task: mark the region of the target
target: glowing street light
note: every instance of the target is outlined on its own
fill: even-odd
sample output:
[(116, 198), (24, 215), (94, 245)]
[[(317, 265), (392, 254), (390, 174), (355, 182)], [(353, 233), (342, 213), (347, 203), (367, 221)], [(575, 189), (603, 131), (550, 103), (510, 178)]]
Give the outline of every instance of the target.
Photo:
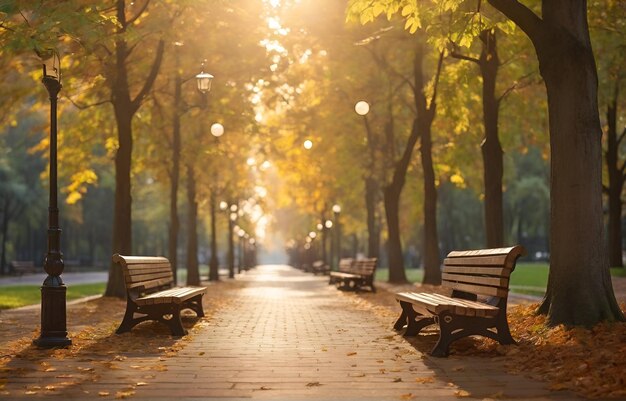
[(312, 148), (313, 144), (314, 143), (310, 140), (308, 139), (304, 141), (303, 145), (305, 149), (310, 150)]
[(363, 116), (367, 115), (370, 109), (370, 105), (365, 101), (358, 101), (355, 106), (355, 110), (357, 114)]
[(224, 133), (224, 128), (222, 124), (218, 123), (213, 123), (210, 129), (211, 133), (214, 137), (219, 137), (223, 135)]

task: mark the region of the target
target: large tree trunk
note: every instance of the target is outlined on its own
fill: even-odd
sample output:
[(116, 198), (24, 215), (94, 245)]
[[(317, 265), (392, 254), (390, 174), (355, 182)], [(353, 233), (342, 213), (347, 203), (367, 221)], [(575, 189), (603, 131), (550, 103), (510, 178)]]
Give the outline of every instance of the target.
[(498, 58), (495, 31), (483, 31), (480, 36), (483, 45), (481, 55), (478, 63), (480, 68), (483, 83), (482, 87), (483, 105), (483, 117), (485, 133), (485, 137), (481, 146), (483, 161), (483, 171), (485, 194), (484, 204), (485, 218), (486, 244), (488, 248), (495, 248), (502, 247), (504, 243), (503, 236), (503, 208), (502, 189), (503, 167), (503, 151), (499, 140), (498, 127), (499, 102), (495, 94), (497, 73), (500, 64)]
[(606, 163), (609, 180), (609, 184), (607, 189), (609, 209), (608, 224), (608, 232), (609, 240), (608, 244), (609, 258), (609, 265), (612, 267), (623, 267), (622, 254), (622, 230), (621, 226), (622, 212), (622, 201), (621, 196), (624, 183), (624, 169), (625, 163), (620, 166), (619, 153), (619, 148), (626, 132), (626, 128), (618, 139), (617, 126), (617, 114), (618, 84), (616, 82), (614, 96), (607, 108), (607, 120), (608, 124), (607, 139)]
[(376, 214), (379, 186), (374, 177), (367, 177), (365, 180), (365, 193), (367, 220), (368, 242), (367, 254), (369, 258), (376, 258), (379, 256), (380, 242), (380, 234), (378, 226), (376, 223)]
[[(145, 10), (144, 8), (135, 16), (127, 21), (126, 16), (126, 5), (124, 0), (116, 0), (116, 14), (119, 27), (117, 34), (118, 38), (115, 42), (115, 64), (107, 80), (111, 89), (111, 100), (114, 110), (118, 133), (118, 147), (115, 158), (115, 198), (112, 245), (112, 253), (119, 253), (125, 255), (132, 255), (132, 245), (131, 208), (132, 204), (131, 191), (131, 166), (133, 141), (132, 130), (132, 118), (139, 108), (142, 102), (154, 83), (160, 67), (164, 50), (164, 41), (159, 41), (151, 68), (141, 89), (134, 99), (131, 98), (126, 62), (131, 52), (124, 37), (127, 26), (138, 18)], [(125, 284), (121, 269), (111, 262), (105, 296), (125, 297)]]
[(418, 123), (421, 134), (421, 144), (420, 149), (424, 180), (424, 252), (423, 256), (424, 270), (424, 275), (422, 283), (427, 284), (437, 285), (441, 284), (440, 255), (439, 244), (439, 240), (437, 228), (437, 191), (434, 172), (432, 154), (431, 126), (434, 116), (434, 112), (431, 119), (427, 117), (426, 121)]
[(188, 219), (187, 223), (188, 227), (187, 252), (187, 285), (198, 286), (200, 283), (198, 264), (198, 246), (197, 223), (197, 212), (198, 206), (196, 198), (196, 187), (194, 166), (187, 164), (186, 173), (187, 171), (187, 190), (188, 212)]
[(172, 137), (172, 164), (170, 174), (170, 205), (169, 214), (170, 220), (168, 242), (168, 256), (172, 269), (175, 282), (177, 281), (177, 261), (178, 235), (180, 224), (177, 205), (179, 180), (180, 176), (180, 163), (181, 143), (180, 124), (181, 102), (181, 94), (182, 80), (179, 73), (177, 73), (175, 83), (174, 109)]
[[(403, 283), (407, 282), (404, 265), (404, 261), (401, 242), (399, 220), (399, 205), (401, 193), (405, 180), (403, 175), (397, 183), (395, 179), (384, 188), (384, 203), (386, 216), (388, 235), (387, 245), (389, 272), (389, 276), (388, 281), (392, 283)], [(397, 176), (394, 173), (394, 178)]]
[(211, 226), (211, 253), (209, 267), (209, 281), (219, 281), (219, 264), (217, 252), (216, 221), (216, 205), (215, 194), (212, 189), (210, 196), (210, 204)]
[(557, 324), (591, 326), (603, 320), (625, 320), (613, 293), (604, 239), (602, 203), (601, 132), (597, 102), (597, 73), (588, 30), (585, 0), (551, 0), (542, 2), (542, 20), (516, 0), (489, 0), (489, 2), (514, 21), (530, 37), (537, 52), (541, 74), (547, 87), (551, 154), (551, 220), (550, 239), (551, 258), (547, 292), (538, 312), (547, 314), (549, 325)]
[[(118, 138), (119, 146), (115, 158), (115, 197), (113, 231), (113, 254), (132, 255), (131, 212), (132, 199), (131, 194), (131, 156), (133, 143), (131, 125), (132, 115), (129, 109), (124, 106), (119, 96), (117, 101), (114, 105), (118, 131)], [(121, 268), (112, 263), (109, 273), (105, 296), (125, 297), (125, 284)], [(127, 93), (127, 91), (119, 91)]]

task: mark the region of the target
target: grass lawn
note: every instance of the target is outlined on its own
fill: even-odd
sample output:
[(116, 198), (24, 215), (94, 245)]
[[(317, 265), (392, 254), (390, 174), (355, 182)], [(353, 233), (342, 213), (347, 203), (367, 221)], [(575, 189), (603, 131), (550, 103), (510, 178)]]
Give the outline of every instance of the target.
[[(537, 263), (523, 262), (517, 264), (515, 269), (511, 276), (510, 288), (514, 292), (541, 296), (544, 294), (548, 279), (549, 267), (547, 263)], [(407, 279), (412, 282), (421, 282), (423, 275), (423, 269), (406, 269)], [(382, 281), (387, 281), (388, 277), (388, 269), (384, 268), (379, 268), (376, 273), (376, 279)], [(626, 277), (626, 268), (611, 268), (611, 275), (618, 277)]]
[[(40, 303), (41, 298), (40, 289), (40, 285), (16, 285), (14, 286), (8, 286), (0, 288), (0, 309), (7, 309)], [(79, 284), (68, 286), (67, 293), (67, 299), (68, 301), (87, 296), (101, 294), (105, 291), (106, 283), (92, 283), (88, 284)]]

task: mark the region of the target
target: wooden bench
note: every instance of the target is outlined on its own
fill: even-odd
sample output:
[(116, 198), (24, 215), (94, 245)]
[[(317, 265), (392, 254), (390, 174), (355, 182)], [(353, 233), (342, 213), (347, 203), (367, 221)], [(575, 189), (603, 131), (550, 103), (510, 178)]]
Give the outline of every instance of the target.
[[(184, 309), (191, 309), (196, 312), (198, 317), (203, 317), (202, 297), (206, 292), (206, 287), (174, 287), (173, 275), (169, 260), (163, 257), (125, 256), (116, 254), (111, 259), (121, 266), (124, 274), (127, 293), (127, 306), (123, 320), (116, 332), (118, 334), (130, 331), (135, 325), (148, 320), (156, 320), (169, 326), (173, 336), (182, 336), (187, 334), (181, 323), (180, 312)], [(143, 316), (135, 317), (136, 313)]]
[(318, 261), (313, 262), (311, 271), (312, 271), (315, 276), (319, 273), (323, 274), (327, 274), (330, 270), (330, 268), (325, 262), (321, 260), (316, 260)]
[(43, 269), (36, 267), (33, 261), (11, 261), (10, 263), (11, 271), (15, 274), (21, 276), (26, 274), (44, 273)]
[(440, 326), (439, 340), (431, 352), (432, 356), (445, 357), (449, 354), (450, 343), (467, 336), (480, 335), (496, 340), (501, 344), (516, 344), (510, 333), (506, 315), (510, 273), (514, 270), (517, 259), (526, 253), (522, 246), (515, 247), (451, 252), (445, 258), (442, 274), (442, 288), (451, 292), (449, 296), (432, 293), (419, 293), (407, 292), (397, 293), (395, 297), (402, 309), (401, 315), (393, 327), (398, 331), (406, 326), (405, 336), (416, 336), (423, 328), (436, 323)]
[[(352, 288), (358, 291), (363, 287), (366, 286), (370, 288), (372, 292), (376, 292), (374, 284), (374, 279), (377, 262), (377, 258), (364, 258), (366, 259), (350, 260), (349, 265), (346, 259), (341, 259), (339, 266), (339, 271), (330, 272), (329, 284), (339, 284), (340, 286)], [(343, 265), (341, 261), (345, 261)]]

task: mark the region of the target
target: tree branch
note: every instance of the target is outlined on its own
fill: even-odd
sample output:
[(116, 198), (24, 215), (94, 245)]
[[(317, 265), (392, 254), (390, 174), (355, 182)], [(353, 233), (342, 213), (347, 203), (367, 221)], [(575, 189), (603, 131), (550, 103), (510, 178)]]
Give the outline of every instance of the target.
[(440, 54), (437, 66), (436, 74), (434, 78), (433, 93), (428, 109), (430, 111), (434, 111), (434, 110), (436, 106), (436, 101), (438, 90), (438, 84), (440, 80), (440, 78), (439, 80), (441, 74), (442, 66), (444, 55), (444, 51), (441, 51)]
[(531, 10), (516, 0), (487, 0), (491, 5), (502, 13), (522, 29), (534, 44), (543, 29), (543, 21)]
[(464, 55), (456, 52), (457, 51), (452, 51), (450, 54), (450, 56), (454, 58), (469, 61), (478, 64), (480, 63), (479, 59), (469, 56)]
[(110, 99), (104, 100), (97, 102), (89, 104), (81, 104), (75, 101), (69, 96), (63, 96), (67, 99), (77, 108), (81, 110), (83, 110), (105, 104), (110, 102)]
[(497, 99), (497, 103), (499, 103), (514, 90), (521, 89), (530, 85), (532, 83), (526, 79), (530, 77), (535, 73), (531, 72), (523, 76), (518, 80), (511, 86), (504, 91)]
[(146, 95), (150, 90), (157, 77), (163, 56), (164, 50), (164, 43), (163, 39), (160, 39), (157, 48), (156, 56), (151, 68), (150, 72), (142, 88), (135, 98), (131, 101), (131, 105), (134, 110), (138, 110), (138, 109)]

